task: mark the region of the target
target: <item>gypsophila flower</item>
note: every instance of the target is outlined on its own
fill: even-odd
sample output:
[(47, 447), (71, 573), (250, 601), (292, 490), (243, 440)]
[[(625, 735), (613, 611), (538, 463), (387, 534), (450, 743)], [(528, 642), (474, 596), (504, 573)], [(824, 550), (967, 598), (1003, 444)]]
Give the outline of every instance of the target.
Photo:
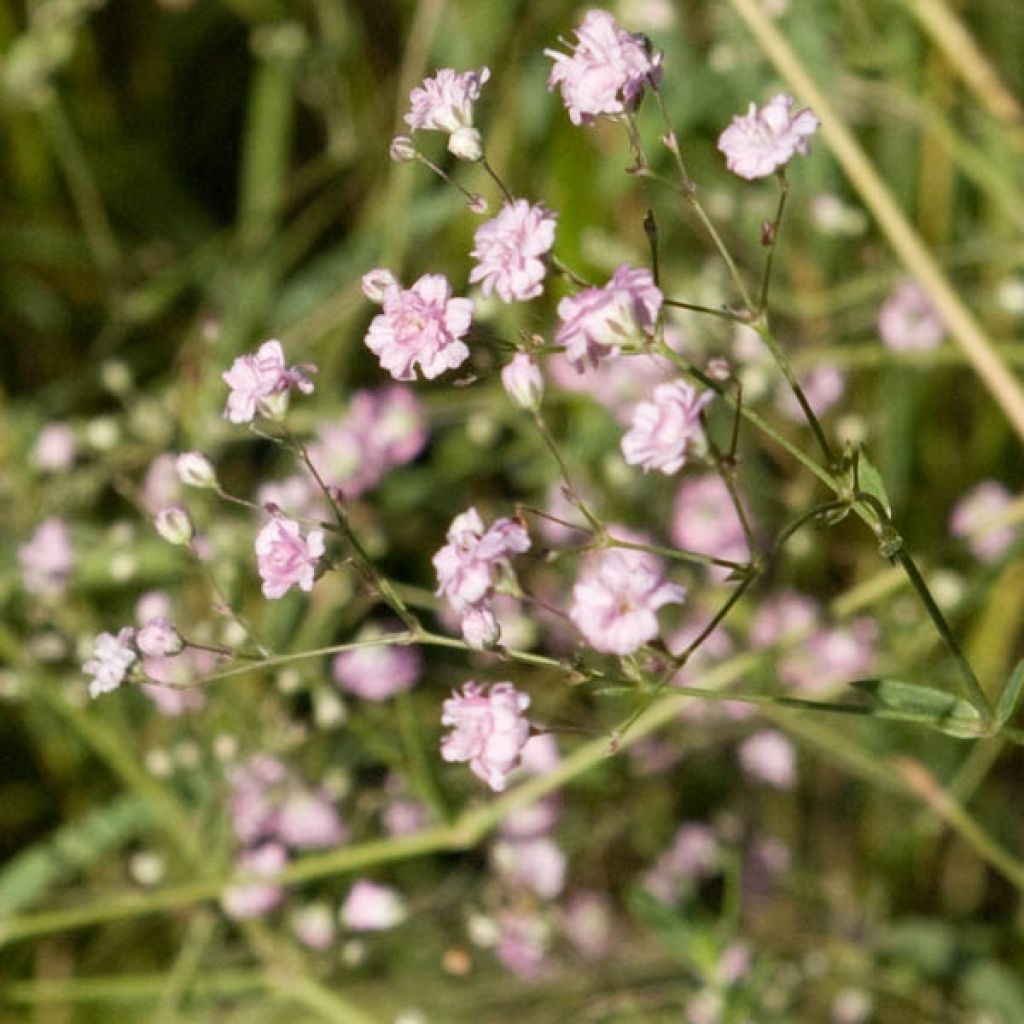
[[(599, 652), (623, 655), (630, 654), (658, 636), (657, 610), (665, 605), (684, 602), (687, 593), (682, 586), (667, 581), (662, 560), (652, 552), (613, 547), (592, 553), (585, 558), (578, 580), (573, 588), (569, 616), (591, 646)], [(643, 541), (622, 527), (612, 531), (616, 537), (632, 541)]]
[(65, 591), (74, 562), (74, 556), (69, 528), (63, 519), (54, 516), (47, 519), (37, 526), (30, 538), (17, 550), (23, 585), (28, 592), (41, 597), (57, 597)]
[(160, 510), (154, 518), (154, 526), (161, 537), (169, 543), (179, 546), (188, 546), (196, 535), (194, 525), (188, 512), (183, 506), (173, 505)]
[(707, 554), (731, 561), (743, 562), (750, 558), (750, 553), (741, 521), (727, 487), (718, 474), (705, 474), (682, 481), (674, 500), (671, 530), (672, 541), (677, 547)]
[(45, 426), (38, 436), (31, 454), (31, 459), (34, 466), (43, 472), (60, 473), (70, 468), (74, 461), (77, 448), (74, 432), (66, 422), (51, 422)]
[(938, 347), (945, 334), (945, 325), (924, 289), (916, 281), (903, 281), (883, 303), (879, 313), (877, 326), (883, 344), (896, 351), (928, 351)]
[(396, 135), (392, 140), (389, 149), (389, 156), (392, 161), (401, 163), (413, 161), (416, 157), (417, 151), (414, 142), (410, 137), (403, 135)]
[(218, 483), (215, 469), (209, 459), (203, 454), (199, 452), (186, 452), (178, 455), (176, 459), (176, 469), (178, 477), (185, 485), (197, 488), (216, 488)]
[(796, 751), (791, 742), (781, 733), (775, 730), (761, 730), (750, 737), (739, 747), (739, 759), (744, 772), (753, 779), (781, 789), (791, 789), (796, 781)]
[(587, 362), (596, 366), (600, 359), (620, 354), (622, 345), (653, 333), (663, 300), (662, 293), (655, 283), (649, 270), (623, 264), (614, 273), (610, 281), (602, 288), (591, 287), (561, 299), (557, 311), (561, 322), (555, 336), (555, 343), (564, 347), (566, 359), (580, 371)]
[[(417, 682), (422, 670), (422, 659), (417, 648), (408, 646), (383, 645), (377, 646), (367, 646), (339, 653), (332, 662), (332, 676), (341, 689), (364, 699), (372, 701), (384, 701), (399, 693), (409, 689)], [(377, 627), (362, 632), (358, 638), (361, 642), (387, 635)]]
[(364, 274), (361, 279), (361, 288), (367, 299), (378, 304), (382, 303), (386, 295), (398, 288), (398, 283), (392, 272), (384, 268), (375, 268)]
[(701, 411), (713, 399), (713, 392), (705, 391), (699, 395), (689, 383), (678, 380), (657, 386), (652, 401), (639, 403), (634, 411), (631, 428), (622, 438), (621, 446), (626, 462), (632, 465), (640, 465), (645, 471), (655, 469), (667, 475), (677, 472), (685, 463), (691, 454), (701, 454), (706, 444), (701, 423)]
[(539, 204), (531, 205), (524, 198), (505, 203), (497, 216), (481, 225), (475, 233), (475, 245), (471, 255), (477, 262), (470, 272), (470, 283), (480, 283), (483, 295), (488, 296), (495, 292), (504, 303), (533, 299), (542, 293), (546, 267), (543, 258), (554, 245), (556, 215)]
[(403, 921), (406, 915), (405, 906), (398, 892), (393, 888), (361, 879), (354, 884), (340, 910), (339, 916), (342, 924), (351, 931), (380, 931), (390, 929)]
[(404, 119), (412, 130), (435, 130), (449, 133), (448, 149), (458, 158), (471, 161), (479, 160), (482, 155), (482, 145), (479, 132), (473, 127), (474, 105), (480, 96), (482, 86), (491, 76), (487, 66), (477, 70), (459, 73), (449, 68), (439, 70), (435, 76), (427, 79), (410, 93), (411, 109)]
[(273, 339), (264, 342), (256, 352), (236, 358), (230, 369), (221, 375), (230, 392), (224, 414), (233, 423), (251, 422), (258, 413), (273, 418), (279, 418), (286, 409), (288, 393), (293, 387), (306, 394), (312, 393), (314, 386), (308, 375), (316, 372), (316, 367), (310, 364), (301, 364), (290, 368), (286, 366), (281, 342)]
[(118, 688), (131, 668), (136, 663), (138, 656), (133, 644), (135, 632), (131, 627), (124, 627), (115, 635), (105, 632), (96, 637), (92, 658), (86, 661), (82, 667), (84, 674), (93, 676), (88, 688), (90, 696), (94, 698)]
[[(276, 883), (238, 882), (227, 886), (221, 896), (221, 904), (226, 914), (235, 919), (248, 919), (264, 915), (274, 909), (284, 899), (284, 888)], [(238, 873), (271, 878), (279, 873), (287, 864), (288, 853), (280, 843), (267, 842), (257, 847), (243, 852), (237, 862)]]
[(255, 553), (264, 596), (270, 599), (280, 598), (294, 585), (307, 592), (312, 589), (317, 564), (325, 549), (323, 531), (313, 529), (304, 537), (298, 522), (282, 517), (274, 517), (260, 530), (255, 542)]
[(642, 97), (644, 88), (657, 83), (661, 73), (662, 53), (653, 53), (646, 40), (621, 28), (609, 12), (593, 9), (587, 13), (582, 24), (575, 31), (577, 41), (570, 54), (548, 49), (544, 53), (555, 62), (549, 74), (549, 89), (560, 88), (563, 101), (574, 124), (590, 124), (600, 115), (617, 115), (635, 109)]
[(462, 340), (471, 325), (473, 309), (471, 301), (464, 298), (453, 298), (451, 287), (443, 274), (422, 275), (409, 289), (392, 288), (382, 298), (382, 312), (374, 318), (364, 339), (367, 346), (380, 360), (381, 366), (397, 380), (414, 380), (417, 364), (425, 378), (431, 379), (462, 364), (469, 357), (469, 349)]
[(750, 104), (747, 114), (735, 118), (719, 137), (717, 146), (725, 155), (728, 169), (739, 176), (751, 180), (767, 176), (786, 165), (795, 154), (807, 155), (809, 151), (809, 138), (816, 132), (820, 121), (808, 107), (793, 114), (794, 98), (785, 94), (778, 94), (759, 110), (754, 103)]
[(142, 654), (156, 658), (179, 654), (184, 648), (184, 641), (169, 619), (161, 617), (151, 619), (140, 627), (135, 638), (138, 649)]
[(539, 406), (544, 390), (544, 379), (536, 359), (528, 354), (520, 352), (501, 370), (501, 379), (505, 391), (516, 404), (525, 409), (536, 410)]
[(445, 701), (442, 708), (442, 724), (453, 729), (441, 743), (441, 756), (448, 762), (469, 762), (471, 771), (498, 793), (506, 788), (508, 774), (519, 764), (522, 750), (529, 737), (529, 723), (523, 715), (530, 703), (529, 696), (520, 692), (509, 682), (482, 685), (471, 681)]
[(1016, 530), (1008, 523), (996, 526), (987, 525), (1008, 509), (1012, 502), (1012, 494), (996, 480), (985, 480), (966, 492), (956, 503), (950, 516), (950, 532), (954, 537), (965, 539), (972, 554), (981, 561), (988, 563), (997, 561), (1016, 540)]

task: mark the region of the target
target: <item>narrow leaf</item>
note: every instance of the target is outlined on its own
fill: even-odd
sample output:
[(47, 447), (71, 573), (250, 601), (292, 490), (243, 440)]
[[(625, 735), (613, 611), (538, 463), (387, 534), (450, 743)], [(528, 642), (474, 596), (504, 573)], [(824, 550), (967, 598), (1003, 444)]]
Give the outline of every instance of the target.
[(851, 685), (870, 696), (875, 703), (883, 708), (932, 720), (945, 733), (960, 737), (977, 736), (981, 718), (973, 706), (949, 692), (906, 682), (884, 679), (865, 679), (853, 681)]
[(1001, 727), (1008, 722), (1015, 712), (1019, 703), (1024, 685), (1024, 660), (1020, 660), (1015, 668), (999, 699), (996, 711), (996, 726)]
[(860, 447), (857, 457), (857, 477), (860, 490), (875, 497), (881, 504), (885, 510), (887, 515), (891, 517), (892, 513), (891, 504), (881, 474), (868, 457), (864, 449)]

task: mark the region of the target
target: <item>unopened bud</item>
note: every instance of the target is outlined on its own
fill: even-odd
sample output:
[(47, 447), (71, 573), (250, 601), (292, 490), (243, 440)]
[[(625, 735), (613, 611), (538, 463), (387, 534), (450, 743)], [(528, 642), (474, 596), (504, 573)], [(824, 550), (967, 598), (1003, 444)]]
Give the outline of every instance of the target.
[(185, 546), (189, 544), (195, 535), (194, 525), (186, 509), (181, 506), (175, 505), (164, 508), (154, 517), (154, 525), (158, 532), (165, 540), (174, 545)]
[(416, 158), (417, 151), (414, 142), (410, 137), (402, 135), (395, 136), (390, 145), (389, 154), (392, 161), (399, 162), (409, 162)]
[(380, 304), (390, 291), (397, 289), (398, 283), (391, 271), (383, 268), (374, 268), (361, 277), (361, 285), (363, 293), (370, 301)]
[(175, 464), (178, 477), (185, 485), (198, 488), (216, 489), (218, 485), (215, 469), (209, 459), (203, 454), (199, 452), (187, 452), (178, 455)]
[(489, 206), (486, 198), (479, 194), (473, 194), (468, 202), (468, 206), (471, 212), (480, 215), (485, 215), (488, 211)]
[(501, 376), (503, 385), (510, 398), (523, 409), (537, 410), (544, 392), (544, 381), (539, 365), (533, 357), (525, 353), (519, 353), (502, 369)]

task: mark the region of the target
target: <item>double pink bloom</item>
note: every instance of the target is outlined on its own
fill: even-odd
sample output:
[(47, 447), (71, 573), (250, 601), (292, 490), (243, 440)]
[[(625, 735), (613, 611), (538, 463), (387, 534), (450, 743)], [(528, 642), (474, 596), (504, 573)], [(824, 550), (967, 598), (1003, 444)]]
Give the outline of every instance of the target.
[(294, 585), (307, 592), (312, 589), (318, 561), (325, 551), (323, 531), (313, 529), (304, 537), (298, 522), (282, 517), (274, 517), (264, 525), (257, 536), (255, 544), (258, 571), (262, 581), (262, 590), (265, 597), (272, 599), (280, 598)]
[(482, 87), (490, 78), (490, 70), (482, 66), (479, 70), (459, 73), (450, 68), (442, 69), (432, 78), (427, 79), (410, 93), (411, 111), (404, 117), (411, 130), (430, 130), (447, 132), (449, 136), (448, 149), (458, 158), (472, 161), (479, 160), (483, 152), (480, 134), (473, 126), (474, 106), (480, 96)]
[(639, 465), (645, 470), (655, 469), (667, 475), (677, 472), (684, 464), (691, 453), (700, 450), (705, 444), (700, 412), (712, 399), (714, 393), (707, 391), (698, 395), (695, 389), (686, 382), (678, 380), (655, 387), (653, 401), (640, 403), (635, 407), (631, 429), (623, 436), (621, 446), (626, 462), (632, 465)]
[(785, 94), (778, 94), (759, 110), (754, 103), (750, 104), (747, 114), (735, 117), (718, 139), (718, 149), (725, 154), (728, 169), (739, 176), (751, 180), (767, 176), (786, 165), (795, 154), (806, 155), (809, 151), (809, 139), (817, 130), (820, 121), (808, 107), (793, 114), (794, 98)]
[(475, 233), (475, 246), (471, 255), (478, 261), (470, 274), (470, 283), (481, 283), (481, 291), (485, 297), (495, 292), (504, 303), (533, 299), (542, 293), (546, 267), (543, 258), (554, 246), (556, 215), (539, 205), (530, 205), (524, 198), (505, 203), (497, 216), (481, 225)]
[(308, 375), (316, 372), (316, 367), (310, 364), (300, 364), (290, 368), (286, 366), (281, 342), (272, 339), (262, 344), (256, 353), (245, 355), (235, 359), (230, 369), (222, 374), (222, 379), (231, 388), (224, 416), (234, 423), (252, 422), (257, 413), (271, 417), (278, 417), (286, 410), (288, 393), (292, 387), (308, 395), (315, 388)]

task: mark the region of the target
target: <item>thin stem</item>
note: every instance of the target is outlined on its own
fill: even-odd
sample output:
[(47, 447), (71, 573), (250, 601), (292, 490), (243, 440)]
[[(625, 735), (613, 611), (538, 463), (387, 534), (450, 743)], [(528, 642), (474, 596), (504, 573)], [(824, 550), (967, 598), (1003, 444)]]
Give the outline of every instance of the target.
[(738, 601), (753, 584), (760, 573), (755, 570), (742, 580), (693, 641), (678, 655), (674, 656), (674, 664), (678, 667), (682, 667), (724, 620)]
[(780, 186), (780, 196), (775, 219), (769, 226), (767, 233), (768, 237), (768, 250), (757, 313), (757, 317), (763, 316), (767, 308), (767, 304), (774, 258), (778, 245), (778, 238), (789, 189), (789, 184), (783, 167), (776, 173)]
[(630, 541), (606, 534), (598, 546), (605, 547), (616, 547), (647, 552), (671, 559), (706, 566), (717, 566), (739, 572), (749, 571), (749, 564), (682, 549)]
[(450, 176), (440, 167), (434, 163), (417, 150), (416, 155), (416, 159), (427, 167), (449, 185), (457, 189), (466, 198), (468, 202), (472, 203), (479, 198)]
[(497, 186), (503, 195), (506, 201), (510, 203), (514, 201), (514, 197), (512, 193), (498, 174), (484, 155), (480, 162), (486, 172)]
[(551, 252), (547, 257), (552, 268), (575, 285), (582, 288), (593, 287), (592, 283), (570, 268), (567, 264)]
[(687, 310), (713, 316), (747, 326), (751, 325), (749, 316), (735, 313), (728, 310), (715, 308), (671, 298), (663, 298), (663, 305)]
[(644, 229), (649, 243), (652, 277), (655, 285), (660, 287), (660, 275), (657, 225), (653, 210), (648, 209), (643, 220)]
[(534, 422), (541, 436), (560, 469), (566, 489), (566, 493), (572, 503), (576, 506), (598, 536), (604, 536), (605, 528), (598, 518), (592, 513), (573, 485), (569, 471), (555, 439), (538, 410), (533, 410), (533, 417)]

